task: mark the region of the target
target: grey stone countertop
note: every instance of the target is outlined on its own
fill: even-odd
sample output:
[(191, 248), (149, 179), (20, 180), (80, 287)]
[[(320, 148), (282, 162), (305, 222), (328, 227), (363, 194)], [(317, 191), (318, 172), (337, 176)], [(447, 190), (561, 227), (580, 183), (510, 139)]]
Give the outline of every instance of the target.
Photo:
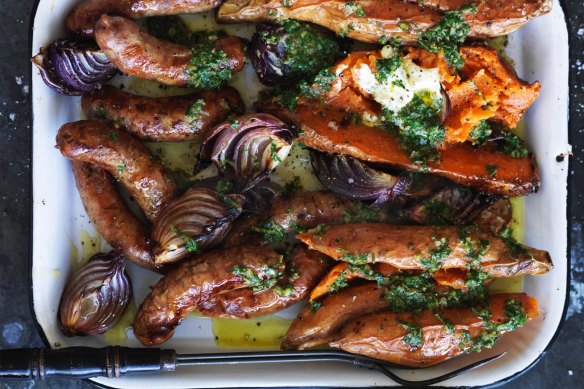
[[(0, 274), (0, 348), (42, 347), (43, 343), (36, 330), (29, 307), (30, 286), (28, 280), (30, 248), (31, 192), (31, 152), (29, 50), (29, 16), (33, 10), (34, 0), (3, 0), (0, 9), (0, 125), (2, 140), (0, 144), (0, 263), (2, 267)], [(584, 10), (581, 0), (565, 0), (564, 5), (568, 18), (570, 41), (570, 130), (573, 152), (570, 176), (571, 184), (571, 279), (570, 302), (565, 323), (555, 342), (535, 366), (504, 386), (512, 388), (584, 387), (584, 279), (584, 238), (583, 234), (584, 218), (584, 174), (582, 154), (584, 143)], [(22, 380), (0, 380), (0, 388), (94, 388), (91, 383), (81, 380), (54, 379), (41, 382)]]

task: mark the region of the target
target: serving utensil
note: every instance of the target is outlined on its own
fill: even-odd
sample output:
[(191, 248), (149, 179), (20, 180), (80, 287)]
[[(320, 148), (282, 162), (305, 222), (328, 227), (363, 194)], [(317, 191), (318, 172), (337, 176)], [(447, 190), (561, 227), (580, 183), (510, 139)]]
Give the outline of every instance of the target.
[(311, 362), (343, 362), (379, 371), (398, 384), (413, 387), (419, 387), (439, 383), (487, 364), (503, 356), (504, 352), (431, 379), (416, 381), (403, 379), (390, 369), (410, 369), (412, 368), (342, 351), (326, 350), (292, 351), (273, 351), (197, 354), (178, 354), (175, 350), (154, 348), (133, 348), (113, 346), (103, 348), (73, 347), (58, 349), (46, 349), (40, 348), (0, 350), (0, 378), (13, 378), (43, 380), (50, 377), (71, 378), (85, 378), (100, 377), (115, 378), (137, 374), (169, 372), (175, 371), (177, 367), (232, 364)]

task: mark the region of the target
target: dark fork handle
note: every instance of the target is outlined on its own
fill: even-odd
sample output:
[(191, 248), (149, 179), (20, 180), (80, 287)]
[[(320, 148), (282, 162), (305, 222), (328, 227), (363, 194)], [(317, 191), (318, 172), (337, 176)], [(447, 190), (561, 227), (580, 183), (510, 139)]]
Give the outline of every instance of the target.
[(74, 347), (59, 349), (42, 349), (38, 348), (24, 349), (0, 350), (0, 378), (10, 378), (41, 379), (52, 377), (81, 378), (100, 377), (116, 378), (125, 375), (141, 373), (156, 373), (166, 371), (174, 371), (176, 367), (176, 355), (174, 350), (166, 350), (153, 348), (143, 349), (135, 349), (123, 347), (111, 346), (102, 348)]

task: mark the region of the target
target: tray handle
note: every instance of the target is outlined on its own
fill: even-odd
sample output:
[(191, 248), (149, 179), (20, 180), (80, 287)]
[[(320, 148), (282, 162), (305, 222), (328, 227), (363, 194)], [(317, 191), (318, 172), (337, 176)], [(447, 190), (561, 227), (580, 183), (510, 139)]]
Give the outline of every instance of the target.
[(126, 375), (144, 373), (157, 373), (165, 371), (174, 371), (176, 367), (176, 353), (172, 350), (154, 348), (142, 349), (110, 346), (105, 348), (74, 347), (59, 349), (44, 349), (40, 348), (0, 350), (0, 378), (13, 378), (42, 380), (50, 377), (79, 378), (101, 377), (116, 378)]

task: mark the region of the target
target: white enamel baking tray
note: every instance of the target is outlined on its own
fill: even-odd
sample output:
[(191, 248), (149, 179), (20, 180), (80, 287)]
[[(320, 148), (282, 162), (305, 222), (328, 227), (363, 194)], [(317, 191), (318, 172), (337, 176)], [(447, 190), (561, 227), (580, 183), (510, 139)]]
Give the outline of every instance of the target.
[[(553, 340), (562, 323), (567, 294), (569, 262), (567, 247), (567, 195), (568, 159), (558, 163), (555, 156), (568, 152), (568, 38), (564, 15), (557, 0), (551, 13), (535, 20), (510, 36), (506, 52), (514, 61), (518, 74), (528, 81), (540, 80), (542, 84), (541, 95), (525, 117), (526, 140), (536, 156), (542, 179), (542, 189), (525, 200), (525, 243), (549, 251), (555, 265), (554, 270), (545, 276), (526, 277), (523, 290), (540, 301), (541, 318), (506, 336), (491, 350), (457, 359), (433, 368), (400, 372), (407, 379), (429, 378), (492, 355), (507, 351), (504, 357), (486, 366), (442, 383), (448, 386), (478, 386), (506, 380), (521, 373), (536, 362)], [(107, 344), (103, 337), (65, 338), (58, 329), (57, 310), (62, 289), (70, 273), (72, 249), (80, 249), (80, 230), (95, 234), (82, 207), (67, 160), (54, 148), (56, 131), (63, 123), (78, 120), (80, 114), (79, 99), (58, 95), (45, 86), (35, 68), (32, 72), (33, 152), (33, 221), (31, 274), (34, 313), (49, 347), (84, 346), (103, 346)], [(283, 386), (334, 386), (353, 387), (394, 385), (392, 381), (379, 373), (343, 364), (331, 363), (300, 363), (281, 365), (234, 365), (194, 368), (180, 368), (177, 372), (160, 375), (113, 379), (93, 379), (99, 385), (129, 388), (155, 388)], [(39, 48), (65, 35), (63, 18), (77, 1), (40, 0), (33, 18), (31, 55), (37, 54)], [(164, 346), (182, 352), (226, 352), (215, 345), (210, 320), (190, 316)], [(141, 301), (157, 277), (130, 264), (129, 272), (133, 280), (137, 302)], [(247, 68), (246, 75), (239, 76), (237, 85), (248, 100), (255, 96), (254, 83), (246, 85), (245, 78), (252, 75)], [(249, 28), (233, 26), (228, 29), (249, 37)], [(129, 331), (127, 346), (140, 346)]]

